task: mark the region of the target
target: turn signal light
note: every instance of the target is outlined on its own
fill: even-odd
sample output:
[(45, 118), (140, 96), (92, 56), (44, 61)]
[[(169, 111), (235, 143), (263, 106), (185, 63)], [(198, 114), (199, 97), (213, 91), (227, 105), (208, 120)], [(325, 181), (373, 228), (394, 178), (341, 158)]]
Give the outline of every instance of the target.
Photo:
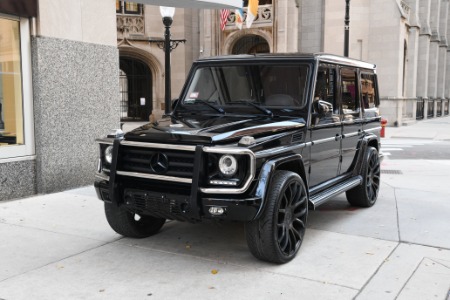
[(209, 184), (210, 183), (212, 185), (220, 185), (237, 186), (238, 184), (238, 182), (237, 181), (225, 180), (210, 180)]

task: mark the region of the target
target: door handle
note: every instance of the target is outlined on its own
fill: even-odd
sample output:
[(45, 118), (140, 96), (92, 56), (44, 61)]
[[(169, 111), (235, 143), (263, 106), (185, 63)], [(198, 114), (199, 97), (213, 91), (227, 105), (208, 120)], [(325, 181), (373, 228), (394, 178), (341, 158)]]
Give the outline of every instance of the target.
[(336, 134), (335, 139), (335, 141), (337, 141), (341, 139), (341, 136), (343, 139), (343, 136), (342, 136), (338, 134)]

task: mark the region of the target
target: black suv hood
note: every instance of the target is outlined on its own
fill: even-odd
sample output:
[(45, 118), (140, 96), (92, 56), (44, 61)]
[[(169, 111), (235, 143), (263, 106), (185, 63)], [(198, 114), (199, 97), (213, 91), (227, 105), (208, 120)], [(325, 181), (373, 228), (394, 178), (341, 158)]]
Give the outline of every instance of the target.
[(125, 135), (125, 139), (131, 141), (154, 142), (198, 144), (220, 144), (236, 142), (243, 136), (263, 137), (282, 132), (300, 128), (305, 126), (305, 121), (302, 117), (297, 119), (290, 117), (278, 117), (274, 118), (268, 117), (253, 117), (238, 115), (209, 116), (193, 115), (178, 117), (168, 116), (155, 123), (150, 123), (135, 129)]

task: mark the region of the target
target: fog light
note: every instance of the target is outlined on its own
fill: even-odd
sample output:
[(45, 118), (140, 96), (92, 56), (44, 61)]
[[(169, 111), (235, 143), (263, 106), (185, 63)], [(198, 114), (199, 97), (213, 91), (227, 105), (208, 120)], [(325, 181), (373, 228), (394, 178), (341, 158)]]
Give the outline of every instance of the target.
[(226, 210), (222, 207), (210, 207), (209, 209), (209, 213), (212, 215), (219, 216), (219, 215), (223, 215), (225, 211)]

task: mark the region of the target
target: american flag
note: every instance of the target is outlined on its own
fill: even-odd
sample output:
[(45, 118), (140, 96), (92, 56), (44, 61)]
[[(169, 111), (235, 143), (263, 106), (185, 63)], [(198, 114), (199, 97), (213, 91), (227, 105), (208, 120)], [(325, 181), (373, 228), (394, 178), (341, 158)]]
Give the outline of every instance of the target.
[(222, 9), (220, 15), (220, 27), (222, 31), (224, 30), (230, 14), (230, 10), (228, 9)]

